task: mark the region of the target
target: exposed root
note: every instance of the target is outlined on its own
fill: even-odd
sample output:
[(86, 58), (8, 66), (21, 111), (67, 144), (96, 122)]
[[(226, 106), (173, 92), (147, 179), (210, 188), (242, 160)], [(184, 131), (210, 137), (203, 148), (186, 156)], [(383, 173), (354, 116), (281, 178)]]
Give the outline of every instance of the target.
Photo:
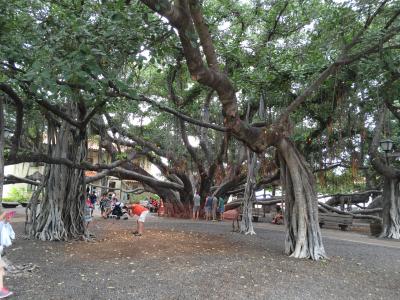
[(283, 137), (278, 146), (280, 157), (281, 179), (284, 186), (285, 198), (285, 225), (286, 229), (285, 248), (285, 253), (296, 258), (309, 258), (313, 260), (317, 260), (327, 258), (322, 242), (322, 238), (318, 221), (318, 205), (316, 196), (314, 179), (307, 163), (291, 142)]
[[(29, 231), (29, 236), (44, 241), (62, 241), (80, 237), (85, 234), (85, 228), (83, 222), (83, 209), (85, 201), (85, 191), (84, 174), (83, 170), (71, 168), (64, 165), (46, 165), (44, 180), (42, 184), (44, 195), (40, 205), (40, 211), (37, 211), (39, 194), (35, 193), (31, 201), (31, 213)], [(48, 132), (48, 139), (49, 155), (56, 157), (64, 157), (74, 162), (78, 163), (85, 160), (87, 154), (86, 147), (86, 136), (85, 132), (77, 130), (64, 121), (60, 127), (49, 125)], [(70, 114), (73, 115), (77, 113), (76, 104), (71, 104), (70, 110)]]
[(400, 239), (400, 186), (400, 182), (396, 179), (392, 179), (386, 178), (384, 183), (383, 200), (383, 230), (379, 237), (385, 238), (394, 239)]
[(247, 149), (248, 166), (248, 170), (247, 179), (245, 190), (244, 199), (242, 210), (242, 219), (240, 225), (240, 232), (247, 235), (248, 234), (252, 235), (255, 234), (253, 227), (252, 217), (253, 202), (255, 198), (256, 173), (257, 173), (256, 169), (257, 157), (255, 153), (251, 153), (249, 149)]
[(256, 235), (255, 231), (253, 229), (252, 231), (244, 232), (245, 235)]

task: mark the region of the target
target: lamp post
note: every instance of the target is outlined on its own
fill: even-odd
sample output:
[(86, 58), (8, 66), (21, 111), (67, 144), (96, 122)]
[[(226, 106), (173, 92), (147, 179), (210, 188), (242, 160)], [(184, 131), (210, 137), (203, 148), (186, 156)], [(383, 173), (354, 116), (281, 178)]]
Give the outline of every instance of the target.
[(387, 140), (382, 140), (380, 141), (380, 145), (381, 149), (385, 152), (386, 164), (389, 165), (388, 153), (392, 150), (393, 145), (393, 141), (389, 139), (385, 139)]

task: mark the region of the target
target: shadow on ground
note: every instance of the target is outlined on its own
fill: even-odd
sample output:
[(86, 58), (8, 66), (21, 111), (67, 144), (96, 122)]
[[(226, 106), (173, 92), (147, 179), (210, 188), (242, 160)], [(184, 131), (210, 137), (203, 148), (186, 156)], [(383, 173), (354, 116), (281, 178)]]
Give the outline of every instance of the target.
[(93, 243), (76, 241), (67, 243), (30, 241), (22, 239), (23, 222), (14, 223), (18, 238), (7, 253), (8, 259), (16, 264), (30, 263), (39, 267), (30, 272), (16, 275), (8, 274), (5, 282), (15, 293), (14, 299), (224, 299), (400, 299), (400, 250), (395, 248), (367, 245), (335, 239), (325, 239), (325, 246), (331, 260), (317, 262), (293, 259), (284, 255), (284, 232), (258, 227), (256, 236), (247, 236), (230, 232), (230, 222), (211, 223), (153, 217), (146, 224), (145, 236), (132, 237), (134, 221), (96, 219), (91, 226), (98, 239)]

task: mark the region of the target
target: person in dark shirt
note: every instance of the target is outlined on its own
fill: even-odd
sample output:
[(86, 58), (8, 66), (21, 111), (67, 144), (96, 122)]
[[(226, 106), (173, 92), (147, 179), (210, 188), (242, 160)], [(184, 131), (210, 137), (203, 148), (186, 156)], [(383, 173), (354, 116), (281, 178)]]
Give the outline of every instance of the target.
[(93, 212), (95, 208), (95, 204), (97, 203), (97, 196), (94, 190), (93, 190), (91, 194), (89, 196), (90, 201), (92, 205), (91, 216), (93, 216)]
[(205, 208), (206, 221), (211, 220), (211, 214), (213, 202), (213, 197), (210, 195), (208, 195), (208, 197), (206, 199), (205, 205), (204, 210)]

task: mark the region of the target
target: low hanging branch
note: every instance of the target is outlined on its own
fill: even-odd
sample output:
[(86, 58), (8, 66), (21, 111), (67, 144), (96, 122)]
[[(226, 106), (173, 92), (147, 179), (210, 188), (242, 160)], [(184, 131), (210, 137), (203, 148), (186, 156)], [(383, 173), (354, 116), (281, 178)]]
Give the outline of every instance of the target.
[(33, 180), (26, 178), (19, 177), (12, 175), (8, 175), (4, 177), (4, 184), (9, 184), (24, 183), (32, 185), (38, 186), (42, 183), (39, 181)]
[[(125, 141), (112, 137), (108, 134), (104, 138), (110, 139), (114, 142), (118, 141), (122, 145), (133, 147), (137, 144), (144, 148), (148, 148), (159, 156), (168, 158), (169, 159), (174, 158), (176, 162), (176, 159), (171, 151), (166, 151), (153, 143), (145, 140), (139, 136), (130, 133), (121, 126), (115, 121), (114, 122), (113, 118), (107, 113), (103, 115), (107, 118), (106, 119), (112, 130), (116, 130), (120, 135), (125, 137), (134, 142)], [(102, 127), (105, 131), (105, 125), (96, 124), (96, 126)]]
[(48, 155), (42, 153), (32, 152), (28, 152), (19, 155), (14, 158), (5, 160), (5, 165), (9, 165), (21, 163), (26, 162), (40, 162), (50, 164), (60, 164), (65, 165), (72, 168), (89, 170), (94, 171), (109, 169), (113, 169), (128, 161), (132, 160), (136, 153), (137, 152), (133, 152), (129, 154), (126, 159), (118, 160), (108, 164), (99, 163), (97, 164), (92, 164), (85, 161), (78, 163), (73, 162), (67, 158), (59, 157), (52, 157)]
[[(265, 177), (259, 180), (256, 184), (256, 190), (260, 189), (262, 186), (266, 186), (271, 184), (276, 181), (279, 180), (280, 175), (279, 171), (277, 171), (273, 174), (267, 177)], [(235, 194), (243, 193), (245, 189), (245, 188), (243, 185), (242, 187), (232, 190), (230, 190), (226, 191), (226, 194), (230, 194), (228, 195)], [(240, 176), (240, 181), (237, 183), (236, 184), (237, 180), (235, 183), (236, 186), (241, 184), (247, 178), (245, 177), (247, 176), (244, 175)], [(219, 189), (219, 187), (214, 187), (214, 189)]]
[(110, 191), (119, 190), (124, 193), (141, 194), (147, 191), (143, 188), (137, 188), (129, 190), (125, 190), (120, 188), (112, 188), (108, 186), (106, 186), (90, 184), (90, 186), (97, 188), (98, 188)]
[(343, 203), (349, 203), (353, 204), (358, 203), (365, 203), (369, 201), (369, 196), (371, 196), (375, 197), (382, 194), (382, 191), (378, 190), (366, 190), (368, 191), (359, 192), (348, 194), (341, 194), (341, 193), (330, 195), (325, 195), (318, 198), (324, 198), (328, 197), (332, 198), (330, 199), (325, 203), (328, 205), (333, 206), (337, 206)]
[(151, 177), (143, 175), (133, 171), (127, 170), (123, 168), (119, 167), (118, 167), (114, 169), (114, 172), (131, 176), (134, 179), (141, 182), (151, 185), (158, 185), (159, 187), (163, 187), (172, 189), (177, 190), (182, 190), (184, 187), (181, 185), (176, 183), (165, 181), (161, 181)]
[[(182, 190), (184, 186), (171, 182), (166, 182), (158, 180), (154, 178), (150, 177), (119, 167), (121, 165), (133, 159), (135, 152), (133, 152), (125, 159), (115, 161), (109, 164), (98, 164), (94, 165), (86, 162), (76, 163), (66, 158), (56, 158), (40, 153), (33, 153), (22, 155), (20, 155), (14, 159), (6, 161), (6, 165), (18, 163), (23, 162), (43, 162), (49, 164), (64, 165), (72, 168), (79, 169), (95, 171), (104, 170), (109, 170), (110, 172), (101, 174), (97, 174), (100, 176), (96, 179), (100, 179), (110, 173), (123, 174), (127, 175), (139, 181), (151, 184), (156, 184), (160, 186), (177, 190)], [(86, 181), (87, 184), (93, 181), (89, 177)]]
[(368, 213), (379, 212), (383, 210), (381, 209), (366, 210), (358, 211), (358, 213), (352, 212), (351, 213), (349, 212), (342, 211), (326, 204), (321, 202), (318, 202), (319, 205), (328, 210), (338, 213), (338, 214), (347, 215), (353, 216), (353, 218), (358, 219), (369, 219), (377, 221), (381, 223), (382, 223), (382, 218), (378, 217), (379, 216), (367, 215), (359, 215), (362, 214), (364, 212)]

